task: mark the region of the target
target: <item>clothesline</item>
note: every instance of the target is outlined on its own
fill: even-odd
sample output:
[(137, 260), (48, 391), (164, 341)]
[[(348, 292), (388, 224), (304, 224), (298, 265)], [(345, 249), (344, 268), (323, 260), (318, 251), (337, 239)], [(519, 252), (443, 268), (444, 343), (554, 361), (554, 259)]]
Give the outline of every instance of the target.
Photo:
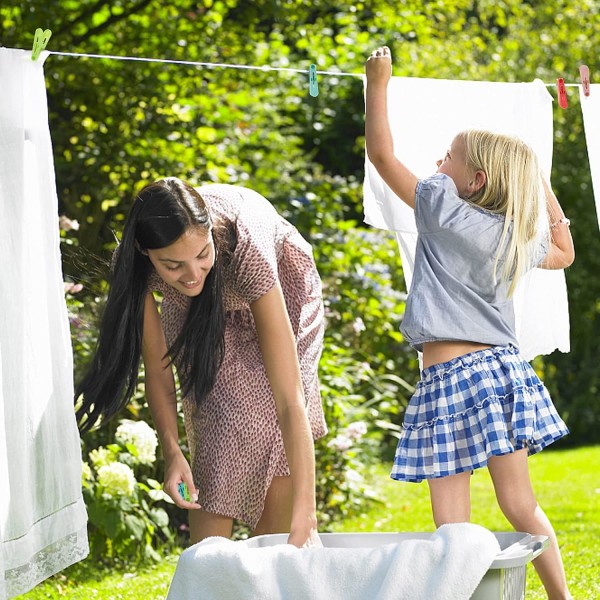
[[(274, 71), (281, 72), (287, 72), (309, 74), (309, 69), (300, 69), (288, 67), (277, 67), (269, 65), (255, 66), (257, 65), (243, 65), (228, 63), (217, 63), (155, 58), (96, 54), (51, 51), (47, 51), (50, 55), (65, 56), (69, 57), (101, 59), (144, 62), (151, 63), (174, 64), (189, 66), (199, 66), (213, 68), (228, 68), (244, 70), (256, 70), (266, 72)], [(316, 70), (315, 73), (319, 75), (327, 75), (345, 77), (364, 77), (364, 73), (352, 73), (340, 71), (322, 70)], [(580, 83), (565, 83), (565, 87), (578, 87)], [(555, 87), (556, 83), (543, 83), (548, 87)]]

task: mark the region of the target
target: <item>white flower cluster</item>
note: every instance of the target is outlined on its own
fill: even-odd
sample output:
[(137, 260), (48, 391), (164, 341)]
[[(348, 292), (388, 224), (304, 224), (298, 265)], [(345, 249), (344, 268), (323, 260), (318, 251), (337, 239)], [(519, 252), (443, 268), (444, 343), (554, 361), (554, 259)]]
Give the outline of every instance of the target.
[(134, 458), (138, 463), (150, 465), (156, 460), (156, 450), (158, 443), (157, 437), (154, 431), (146, 422), (142, 421), (122, 420), (116, 431), (115, 437), (118, 442), (124, 445), (129, 445), (135, 448)]
[(110, 496), (117, 495), (124, 495), (128, 496), (133, 494), (136, 482), (135, 476), (133, 471), (129, 466), (119, 462), (114, 462), (101, 466), (98, 470), (98, 482)]
[(109, 464), (115, 461), (115, 457), (113, 452), (104, 447), (100, 447), (89, 452), (89, 457), (92, 463), (96, 469)]

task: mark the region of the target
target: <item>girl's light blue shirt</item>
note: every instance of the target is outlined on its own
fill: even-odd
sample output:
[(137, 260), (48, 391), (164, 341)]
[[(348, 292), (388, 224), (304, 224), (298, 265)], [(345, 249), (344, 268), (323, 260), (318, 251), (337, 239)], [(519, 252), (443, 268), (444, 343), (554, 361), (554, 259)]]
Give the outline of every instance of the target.
[[(468, 341), (494, 345), (518, 344), (515, 331), (515, 320), (513, 302), (507, 295), (509, 283), (500, 280), (503, 264), (501, 259), (496, 268), (498, 278), (494, 280), (494, 265), (504, 225), (504, 217), (473, 206), (459, 197), (453, 179), (443, 174), (437, 174), (418, 182), (415, 198), (415, 216), (418, 234), (414, 271), (401, 328), (402, 335), (414, 348), (421, 351), (424, 342), (445, 340)], [(539, 264), (547, 252), (547, 241), (540, 241), (533, 264)]]

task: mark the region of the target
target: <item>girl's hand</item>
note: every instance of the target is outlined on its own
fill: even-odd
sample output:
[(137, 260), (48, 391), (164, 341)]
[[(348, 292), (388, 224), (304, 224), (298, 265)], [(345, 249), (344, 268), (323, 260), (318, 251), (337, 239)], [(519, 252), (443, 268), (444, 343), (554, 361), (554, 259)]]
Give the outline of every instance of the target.
[[(178, 507), (191, 510), (195, 510), (201, 508), (197, 501), (198, 497), (198, 493), (193, 481), (191, 470), (187, 461), (181, 452), (170, 459), (165, 458), (165, 475), (164, 490), (173, 500)], [(179, 488), (179, 483), (186, 483), (191, 500), (191, 502), (186, 500), (180, 495)]]
[(389, 82), (391, 75), (391, 65), (392, 61), (391, 52), (387, 46), (383, 46), (372, 52), (366, 63), (366, 73), (368, 85), (378, 84), (385, 85)]

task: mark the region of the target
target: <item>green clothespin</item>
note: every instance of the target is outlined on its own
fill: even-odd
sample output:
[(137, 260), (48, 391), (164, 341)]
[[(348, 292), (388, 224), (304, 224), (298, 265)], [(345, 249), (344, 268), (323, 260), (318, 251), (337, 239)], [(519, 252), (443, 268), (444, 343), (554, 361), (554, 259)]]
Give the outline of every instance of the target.
[(311, 64), (309, 70), (309, 93), (311, 97), (317, 97), (319, 92), (318, 89), (317, 73), (315, 64)]
[(33, 61), (37, 60), (41, 52), (45, 49), (48, 42), (52, 34), (51, 30), (47, 29), (43, 30), (39, 27), (35, 32), (33, 45), (31, 58)]

